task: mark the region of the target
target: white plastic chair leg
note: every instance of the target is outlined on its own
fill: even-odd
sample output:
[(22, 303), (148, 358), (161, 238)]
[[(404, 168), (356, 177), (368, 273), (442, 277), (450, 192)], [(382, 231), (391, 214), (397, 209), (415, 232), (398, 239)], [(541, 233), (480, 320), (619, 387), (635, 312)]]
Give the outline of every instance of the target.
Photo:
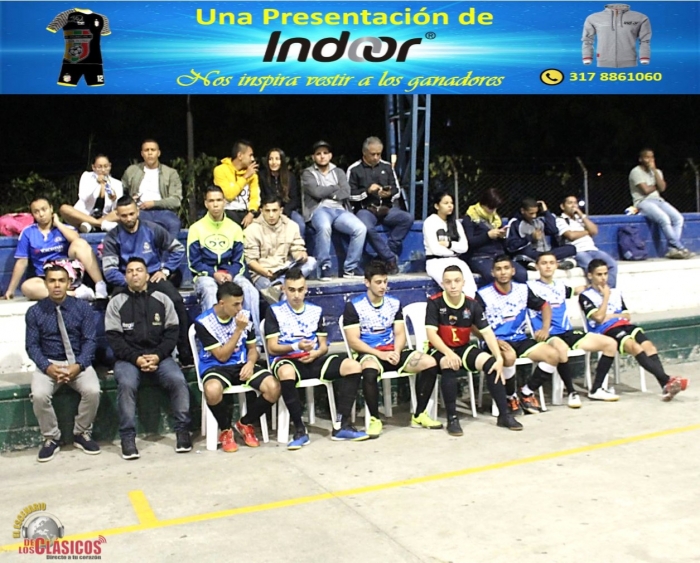
[(645, 369), (640, 366), (639, 365), (640, 381), (640, 387), (641, 391), (645, 393), (647, 392), (646, 380)]
[(313, 387), (306, 387), (306, 395), (308, 415), (308, 421), (310, 425), (315, 425), (315, 396)]
[(202, 394), (201, 417), (201, 436), (204, 437), (206, 436), (207, 424), (206, 425), (207, 419), (207, 411), (209, 410), (205, 399)]
[[(431, 419), (436, 420), (438, 416), (439, 396), (439, 382), (440, 381), (436, 380), (436, 384), (429, 400), (427, 410), (429, 415)], [(415, 411), (415, 409), (412, 410)]]
[(386, 379), (382, 378), (382, 384), (384, 399), (384, 413), (386, 418), (391, 418), (393, 414), (392, 404), (391, 387), (391, 379), (386, 378)]
[(541, 409), (544, 413), (548, 410), (546, 406), (544, 392), (542, 385), (539, 388), (539, 397)]
[(290, 415), (283, 398), (278, 401), (277, 428), (277, 441), (286, 445), (289, 441), (289, 433)]
[(563, 405), (563, 396), (564, 388), (563, 383), (557, 369), (552, 375), (552, 405)]
[(470, 402), (472, 414), (472, 418), (477, 418), (478, 414), (477, 413), (476, 401), (474, 387), (473, 375), (470, 371), (468, 374), (469, 391), (470, 395)]
[(585, 380), (586, 388), (590, 391), (592, 386), (591, 363), (591, 353), (586, 351), (585, 358)]
[(415, 413), (417, 406), (417, 398), (416, 385), (417, 377), (415, 374), (411, 374), (407, 377), (409, 378), (409, 383), (411, 398), (411, 407), (412, 413)]
[(324, 381), (328, 395), (328, 399), (332, 425), (334, 429), (339, 429), (339, 424), (337, 421), (337, 412), (334, 394), (333, 386), (331, 382)]

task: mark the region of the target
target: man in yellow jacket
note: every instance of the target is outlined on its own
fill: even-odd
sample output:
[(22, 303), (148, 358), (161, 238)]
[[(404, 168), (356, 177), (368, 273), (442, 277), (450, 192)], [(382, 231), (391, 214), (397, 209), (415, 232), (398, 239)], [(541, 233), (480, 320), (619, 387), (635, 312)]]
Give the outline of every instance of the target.
[(214, 178), (214, 184), (222, 189), (226, 202), (225, 210), (227, 216), (243, 228), (247, 227), (258, 213), (260, 205), (260, 189), (257, 171), (258, 165), (255, 160), (251, 143), (240, 139), (234, 143), (230, 158), (224, 158), (219, 166), (215, 167), (213, 174)]

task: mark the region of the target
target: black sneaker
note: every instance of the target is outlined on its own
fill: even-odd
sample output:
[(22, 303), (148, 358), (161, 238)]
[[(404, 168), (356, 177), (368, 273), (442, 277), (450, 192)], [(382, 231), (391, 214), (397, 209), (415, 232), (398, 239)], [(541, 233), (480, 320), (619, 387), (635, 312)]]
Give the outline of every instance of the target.
[(180, 431), (176, 433), (176, 445), (175, 449), (176, 453), (184, 453), (188, 452), (192, 450), (192, 444), (191, 437), (189, 431)]
[(74, 446), (80, 449), (85, 453), (91, 455), (96, 455), (101, 453), (101, 450), (97, 442), (92, 439), (90, 432), (82, 432), (84, 433), (74, 435), (74, 440), (73, 442)]
[(135, 437), (126, 437), (121, 440), (122, 457), (126, 460), (131, 460), (140, 458), (140, 455), (136, 447), (135, 441)]
[(449, 435), (454, 436), (463, 436), (463, 431), (459, 422), (458, 417), (454, 417), (448, 418), (447, 424), (446, 428)]
[(523, 429), (523, 425), (516, 420), (513, 416), (509, 414), (499, 415), (497, 422), (497, 426), (506, 428), (513, 431), (520, 431)]
[(400, 273), (400, 269), (399, 268), (396, 260), (392, 260), (387, 262), (387, 274), (390, 275), (395, 275)]
[(185, 354), (180, 353), (178, 356), (178, 361), (181, 369), (189, 369), (194, 368), (194, 360), (193, 356), (190, 351), (190, 353), (183, 353)]
[(53, 459), (60, 450), (60, 445), (56, 440), (50, 439), (46, 439), (38, 454), (37, 459), (40, 462), (47, 462)]
[(331, 267), (321, 268), (320, 280), (328, 280), (332, 278)]

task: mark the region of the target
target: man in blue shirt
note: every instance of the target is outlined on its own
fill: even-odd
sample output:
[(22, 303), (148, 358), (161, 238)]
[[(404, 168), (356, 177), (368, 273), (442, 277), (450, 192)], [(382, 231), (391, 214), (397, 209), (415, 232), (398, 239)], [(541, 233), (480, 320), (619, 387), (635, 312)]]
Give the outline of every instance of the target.
[[(61, 436), (52, 402), (54, 391), (64, 383), (82, 395), (74, 425), (74, 445), (88, 454), (100, 454), (100, 448), (91, 436), (93, 422), (99, 405), (100, 385), (95, 371), (91, 365), (96, 346), (96, 333), (93, 311), (87, 303), (67, 295), (69, 280), (66, 270), (58, 266), (50, 266), (45, 273), (44, 280), (49, 296), (28, 309), (26, 316), (26, 348), (29, 356), (36, 365), (31, 381), (32, 403), (34, 412), (45, 440), (37, 459), (41, 462), (50, 461), (60, 449)], [(64, 345), (63, 329), (67, 335), (70, 350)]]
[[(217, 301), (213, 307), (203, 312), (195, 321), (195, 328), (199, 346), (199, 371), (203, 386), (206, 403), (217, 421), (220, 432), (219, 440), (224, 452), (235, 452), (237, 448), (233, 433), (233, 427), (249, 447), (259, 447), (253, 424), (258, 419), (276, 403), (280, 395), (280, 385), (270, 372), (255, 364), (259, 358), (249, 311), (243, 310), (243, 290), (237, 285), (229, 281), (218, 286)], [(247, 412), (232, 428), (231, 405), (224, 394), (225, 388), (246, 384), (260, 393)]]

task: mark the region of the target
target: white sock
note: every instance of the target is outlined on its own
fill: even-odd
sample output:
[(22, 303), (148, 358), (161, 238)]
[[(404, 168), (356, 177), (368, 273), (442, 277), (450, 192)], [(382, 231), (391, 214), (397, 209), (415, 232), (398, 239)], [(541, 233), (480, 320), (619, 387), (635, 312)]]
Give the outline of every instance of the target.
[(107, 290), (107, 286), (105, 281), (100, 281), (95, 284), (95, 293), (97, 298), (102, 298), (106, 299), (108, 296)]
[(531, 390), (527, 384), (525, 386), (521, 388), (521, 391), (524, 396), (529, 396), (533, 395), (533, 391)]

